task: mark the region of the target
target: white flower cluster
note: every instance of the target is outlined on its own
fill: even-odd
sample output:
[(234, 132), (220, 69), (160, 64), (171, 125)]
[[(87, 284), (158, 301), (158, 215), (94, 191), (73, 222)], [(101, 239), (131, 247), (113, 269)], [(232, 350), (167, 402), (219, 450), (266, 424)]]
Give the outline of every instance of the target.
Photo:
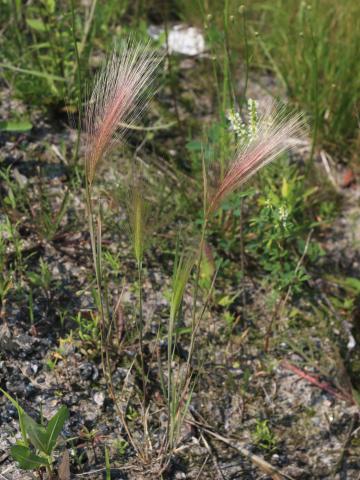
[(246, 123), (242, 118), (238, 111), (230, 110), (227, 113), (227, 118), (230, 124), (230, 130), (234, 132), (237, 138), (241, 141), (245, 143), (249, 143), (252, 139), (256, 137), (258, 130), (258, 124), (259, 120), (258, 113), (258, 105), (256, 101), (250, 98), (247, 103), (247, 112), (246, 116), (247, 118)]

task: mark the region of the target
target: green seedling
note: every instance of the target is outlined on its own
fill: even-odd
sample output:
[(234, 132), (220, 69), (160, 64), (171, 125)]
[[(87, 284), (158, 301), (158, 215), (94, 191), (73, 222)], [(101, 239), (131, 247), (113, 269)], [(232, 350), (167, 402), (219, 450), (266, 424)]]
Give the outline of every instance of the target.
[(124, 440), (126, 439), (120, 438), (116, 440), (115, 445), (116, 448), (120, 456), (124, 456), (126, 453), (127, 448), (128, 450), (129, 444), (126, 440)]
[(48, 264), (41, 258), (40, 261), (40, 273), (34, 272), (27, 272), (27, 276), (30, 282), (33, 287), (41, 289), (45, 296), (49, 301), (50, 295), (51, 285), (53, 278)]
[(41, 470), (45, 468), (51, 479), (53, 472), (53, 465), (54, 459), (53, 454), (60, 434), (65, 422), (69, 415), (67, 407), (64, 404), (49, 421), (46, 427), (36, 422), (28, 415), (14, 398), (10, 396), (7, 392), (0, 388), (0, 390), (5, 396), (15, 407), (18, 414), (21, 436), (21, 440), (11, 447), (11, 454), (15, 461), (17, 461), (20, 467), (25, 470)]
[(78, 312), (78, 313), (74, 319), (78, 326), (77, 332), (76, 332), (79, 337), (83, 342), (93, 344), (98, 344), (100, 337), (100, 328), (98, 319), (97, 315), (92, 313), (88, 316), (83, 315), (82, 312)]
[(269, 426), (268, 420), (257, 420), (255, 428), (253, 435), (255, 442), (260, 448), (269, 452), (275, 451), (277, 447), (277, 441), (275, 436), (271, 430)]
[(70, 197), (69, 191), (66, 191), (59, 207), (55, 212), (50, 200), (45, 192), (41, 192), (40, 199), (41, 206), (41, 210), (36, 220), (39, 225), (39, 234), (47, 240), (51, 240), (55, 237), (59, 230), (61, 222), (65, 215), (67, 211), (69, 203)]
[(129, 405), (126, 414), (126, 418), (130, 421), (135, 421), (139, 416), (139, 415), (138, 411), (134, 409), (131, 405)]

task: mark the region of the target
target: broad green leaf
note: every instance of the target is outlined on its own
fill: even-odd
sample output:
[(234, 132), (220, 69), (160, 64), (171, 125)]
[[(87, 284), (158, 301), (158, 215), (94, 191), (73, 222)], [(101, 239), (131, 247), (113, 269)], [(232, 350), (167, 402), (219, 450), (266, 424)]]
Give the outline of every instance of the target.
[(1, 121), (0, 124), (0, 129), (1, 131), (12, 132), (26, 132), (31, 130), (33, 126), (32, 125), (29, 121), (25, 120), (11, 120), (7, 121)]
[(46, 430), (43, 426), (36, 423), (30, 416), (25, 413), (24, 416), (24, 425), (28, 436), (33, 446), (37, 449), (47, 454), (47, 437)]
[(345, 280), (344, 284), (357, 292), (360, 292), (360, 281), (358, 278), (352, 277), (347, 277)]
[(43, 466), (47, 466), (50, 464), (46, 458), (36, 455), (30, 451), (29, 447), (18, 445), (13, 445), (10, 450), (12, 456), (19, 464), (22, 469), (29, 470), (37, 469)]
[(41, 19), (26, 19), (26, 23), (27, 23), (29, 27), (36, 31), (40, 32), (44, 32), (46, 31), (46, 27), (44, 23)]
[(63, 427), (65, 422), (69, 418), (69, 413), (67, 407), (63, 404), (58, 411), (51, 419), (48, 424), (46, 428), (47, 444), (47, 448), (46, 453), (50, 455), (52, 451), (55, 446), (57, 438), (59, 435)]
[(27, 436), (24, 421), (25, 412), (16, 400), (7, 393), (7, 392), (0, 388), (0, 390), (10, 402), (14, 405), (17, 410), (18, 413), (20, 430), (22, 435), (22, 439), (25, 446), (28, 446)]

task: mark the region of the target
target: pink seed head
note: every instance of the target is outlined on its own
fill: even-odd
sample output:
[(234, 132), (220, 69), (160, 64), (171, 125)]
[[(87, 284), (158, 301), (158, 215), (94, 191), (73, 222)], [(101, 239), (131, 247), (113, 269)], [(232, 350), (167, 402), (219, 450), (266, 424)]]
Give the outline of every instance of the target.
[(242, 185), (264, 166), (271, 162), (284, 152), (290, 150), (295, 147), (304, 129), (304, 120), (302, 114), (296, 114), (290, 115), (285, 113), (284, 108), (277, 106), (272, 102), (267, 105), (264, 113), (260, 117), (256, 136), (246, 145), (240, 145), (237, 150), (235, 157), (230, 167), (210, 200), (208, 210), (208, 214), (213, 213), (227, 196)]
[(152, 83), (155, 75), (155, 71), (161, 60), (161, 56), (149, 47), (149, 44), (136, 44), (131, 40), (126, 42), (119, 47), (115, 47), (107, 61), (96, 76), (92, 92), (88, 97), (85, 108), (84, 123), (85, 163), (87, 179), (90, 185), (93, 181), (98, 163), (117, 141), (122, 139), (126, 130), (126, 125), (132, 125), (142, 112), (150, 96), (146, 90)]

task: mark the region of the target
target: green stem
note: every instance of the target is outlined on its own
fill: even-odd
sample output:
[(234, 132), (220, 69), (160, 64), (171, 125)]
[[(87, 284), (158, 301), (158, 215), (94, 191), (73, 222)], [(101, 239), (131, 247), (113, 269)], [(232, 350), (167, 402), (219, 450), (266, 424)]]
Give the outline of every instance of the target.
[(193, 355), (195, 343), (195, 339), (198, 326), (196, 320), (196, 314), (197, 310), (196, 306), (198, 298), (199, 292), (200, 271), (205, 239), (206, 230), (208, 221), (207, 217), (205, 217), (204, 220), (201, 233), (201, 237), (199, 247), (198, 259), (196, 271), (196, 277), (195, 282), (193, 302), (192, 313), (192, 332), (189, 351), (187, 361), (186, 372), (185, 378), (187, 378), (190, 372), (190, 363)]
[(144, 367), (145, 369), (143, 346), (143, 305), (142, 282), (142, 261), (137, 262), (138, 276), (138, 295), (139, 309), (138, 324), (139, 344), (140, 356), (142, 377), (143, 395), (144, 400), (144, 404), (146, 404), (146, 377)]
[(249, 47), (248, 43), (247, 26), (246, 17), (246, 13), (245, 9), (242, 13), (243, 19), (244, 42), (245, 48), (245, 80), (242, 105), (246, 102), (246, 98), (248, 85), (249, 73)]
[(76, 39), (75, 29), (76, 25), (75, 18), (75, 11), (74, 0), (71, 0), (71, 8), (72, 24), (72, 28), (71, 28), (75, 54), (77, 68), (76, 69), (76, 76), (78, 87), (77, 104), (78, 102), (78, 124), (77, 135), (74, 154), (73, 156), (73, 160), (74, 164), (77, 161), (79, 152), (81, 133), (81, 114), (82, 110), (81, 105), (81, 87), (82, 83), (81, 74), (81, 70), (80, 57)]
[(314, 124), (311, 149), (309, 167), (313, 164), (314, 156), (318, 138), (319, 122), (319, 89), (318, 66), (317, 47), (317, 43), (314, 32), (314, 26), (311, 18), (310, 23), (310, 31), (312, 43), (313, 64), (312, 79), (313, 84), (312, 87), (314, 94)]
[(86, 178), (86, 202), (88, 213), (88, 218), (92, 253), (95, 272), (99, 306), (100, 312), (100, 331), (101, 353), (101, 357), (103, 372), (106, 379), (107, 377), (107, 373), (105, 356), (104, 351), (104, 344), (105, 316), (103, 301), (102, 275), (101, 270), (101, 238), (99, 238), (99, 231), (97, 234), (96, 231), (94, 221), (94, 217), (93, 204), (91, 196), (91, 186)]

